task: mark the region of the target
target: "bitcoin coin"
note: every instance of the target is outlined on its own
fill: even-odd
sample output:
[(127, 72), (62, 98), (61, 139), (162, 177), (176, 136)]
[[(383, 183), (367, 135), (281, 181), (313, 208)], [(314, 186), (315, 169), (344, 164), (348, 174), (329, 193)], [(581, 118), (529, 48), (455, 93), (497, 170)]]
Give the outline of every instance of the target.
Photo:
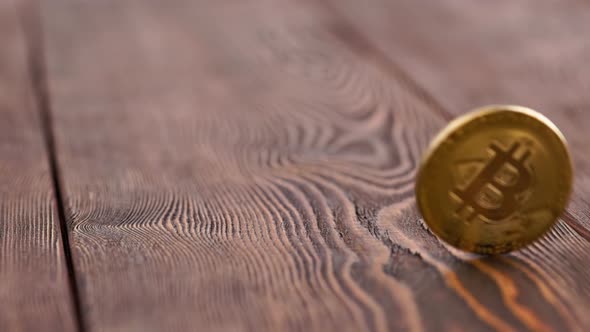
[(538, 112), (519, 106), (487, 106), (455, 119), (433, 140), (422, 161), (416, 181), (416, 196), (419, 210), (430, 230), (450, 245), (463, 250), (483, 254), (500, 254), (520, 248), (538, 239), (550, 229), (566, 207), (572, 186), (572, 164), (564, 136), (552, 122)]

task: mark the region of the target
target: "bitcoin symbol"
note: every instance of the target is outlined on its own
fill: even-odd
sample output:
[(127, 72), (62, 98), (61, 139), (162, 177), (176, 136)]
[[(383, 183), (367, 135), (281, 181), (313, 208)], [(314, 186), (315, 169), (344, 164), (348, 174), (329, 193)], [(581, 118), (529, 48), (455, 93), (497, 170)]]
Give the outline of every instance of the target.
[(461, 204), (455, 212), (458, 214), (466, 207), (470, 207), (471, 211), (467, 217), (469, 221), (479, 215), (491, 220), (501, 220), (509, 216), (515, 212), (518, 207), (519, 203), (518, 195), (530, 187), (532, 176), (525, 166), (526, 160), (530, 157), (531, 153), (528, 149), (517, 158), (514, 156), (521, 144), (515, 141), (508, 150), (504, 151), (501, 147), (494, 143), (490, 144), (489, 148), (494, 152), (494, 156), (464, 189), (455, 188), (451, 191), (461, 200)]

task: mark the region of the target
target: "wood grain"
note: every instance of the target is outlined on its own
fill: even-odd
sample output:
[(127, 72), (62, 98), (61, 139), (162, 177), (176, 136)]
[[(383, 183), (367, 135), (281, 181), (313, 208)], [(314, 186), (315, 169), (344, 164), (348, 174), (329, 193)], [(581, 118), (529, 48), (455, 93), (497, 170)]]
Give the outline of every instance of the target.
[[(404, 72), (391, 64), (390, 56), (363, 35), (375, 26), (370, 21), (359, 33), (345, 16), (320, 2), (276, 0), (213, 1), (90, 1), (57, 0), (43, 6), (47, 62), (59, 164), (76, 271), (79, 280), (84, 322), (92, 330), (247, 330), (252, 331), (467, 330), (538, 331), (580, 329), (587, 325), (576, 306), (585, 302), (585, 273), (584, 264), (586, 240), (566, 226), (559, 226), (546, 241), (523, 253), (499, 258), (477, 258), (457, 252), (440, 243), (421, 223), (413, 199), (413, 184), (417, 162), (429, 139), (445, 122), (444, 109)], [(391, 48), (391, 40), (377, 39)], [(385, 33), (370, 30), (378, 39)], [(574, 288), (559, 289), (559, 282)], [(558, 277), (556, 266), (566, 270)]]
[[(507, 103), (527, 105), (544, 113), (558, 125), (569, 141), (575, 166), (574, 193), (568, 211), (545, 240), (510, 257), (518, 259), (544, 287), (543, 293), (554, 293), (546, 299), (574, 330), (587, 330), (590, 324), (586, 309), (590, 304), (590, 288), (586, 287), (590, 278), (590, 271), (585, 263), (590, 260), (590, 186), (590, 137), (587, 132), (590, 122), (590, 98), (588, 93), (590, 70), (586, 64), (590, 56), (590, 40), (586, 37), (590, 27), (589, 3), (581, 1), (497, 1), (486, 3), (458, 1), (435, 2), (420, 7), (410, 1), (376, 1), (365, 7), (353, 1), (333, 2), (329, 9), (350, 24), (354, 34), (364, 36), (388, 66), (400, 68), (409, 76), (419, 92), (447, 119), (481, 105)], [(519, 315), (529, 328), (537, 330), (535, 325), (547, 319), (544, 315), (533, 319), (527, 315)], [(509, 279), (497, 280), (499, 284), (515, 283)], [(504, 287), (504, 291), (523, 293), (517, 287), (512, 291)], [(525, 295), (520, 295), (520, 303), (527, 303)], [(487, 269), (493, 278), (495, 271)]]
[(28, 45), (23, 28), (20, 10), (22, 2), (14, 1), (1, 1), (0, 6), (0, 85), (0, 284), (0, 331), (75, 331), (75, 322), (61, 237), (55, 196), (53, 190), (47, 152), (44, 144), (39, 113), (28, 64)]

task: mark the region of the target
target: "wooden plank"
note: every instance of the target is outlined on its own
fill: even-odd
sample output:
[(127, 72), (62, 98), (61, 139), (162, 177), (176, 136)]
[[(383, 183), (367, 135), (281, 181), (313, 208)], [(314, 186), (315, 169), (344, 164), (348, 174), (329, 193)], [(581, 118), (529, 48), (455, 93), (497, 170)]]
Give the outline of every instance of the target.
[(0, 82), (0, 312), (0, 331), (75, 331), (75, 321), (61, 236), (55, 196), (53, 190), (51, 174), (41, 128), (41, 124), (28, 63), (27, 44), (19, 10), (22, 1), (1, 1), (0, 6)]
[[(446, 122), (415, 86), (362, 39), (350, 39), (351, 27), (331, 10), (310, 2), (249, 0), (241, 1), (115, 1), (87, 2), (60, 0), (44, 6), (48, 71), (57, 137), (57, 148), (73, 245), (72, 249), (86, 322), (92, 329), (149, 330), (197, 329), (204, 330), (478, 330), (555, 330), (582, 325), (555, 287), (557, 281), (547, 284), (547, 264), (528, 257), (548, 250), (501, 258), (475, 258), (451, 251), (430, 234), (420, 222), (413, 199), (413, 183), (417, 162), (429, 139)], [(556, 263), (562, 256), (550, 255), (548, 262)]]
[[(532, 247), (508, 257), (529, 270), (548, 296), (546, 300), (573, 330), (587, 330), (590, 324), (586, 309), (590, 304), (590, 270), (585, 263), (590, 259), (590, 137), (587, 132), (590, 125), (590, 114), (587, 109), (590, 105), (590, 68), (586, 65), (590, 55), (590, 40), (586, 34), (590, 29), (590, 13), (587, 2), (573, 1), (495, 1), (491, 2), (455, 1), (436, 2), (420, 5), (408, 0), (394, 1), (375, 0), (368, 4), (348, 1), (331, 1), (330, 11), (352, 25), (347, 36), (353, 44), (359, 39), (374, 47), (373, 51), (388, 67), (401, 68), (414, 83), (416, 90), (447, 119), (481, 105), (507, 103), (527, 105), (544, 113), (560, 127), (569, 141), (575, 165), (574, 193), (568, 211), (546, 239)], [(518, 287), (514, 287), (511, 273), (498, 280), (507, 302), (518, 292), (518, 301), (527, 311), (530, 301)], [(531, 320), (530, 312), (514, 313), (530, 328), (536, 331), (536, 325), (550, 319), (543, 314)], [(494, 275), (499, 271), (489, 270)]]

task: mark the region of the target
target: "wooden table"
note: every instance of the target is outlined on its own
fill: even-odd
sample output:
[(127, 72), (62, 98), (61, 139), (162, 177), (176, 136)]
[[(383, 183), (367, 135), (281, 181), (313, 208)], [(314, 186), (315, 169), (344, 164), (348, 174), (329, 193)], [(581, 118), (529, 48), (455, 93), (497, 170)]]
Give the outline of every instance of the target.
[[(16, 0), (0, 2), (0, 293), (0, 331), (378, 331), (395, 330), (428, 331), (590, 331), (590, 2), (581, 0), (416, 1), (412, 0), (225, 0), (221, 1), (183, 0)], [(452, 118), (475, 107), (492, 103), (524, 104), (543, 112), (561, 128), (570, 143), (575, 165), (574, 193), (567, 211), (544, 240), (518, 252), (499, 257), (476, 257), (454, 250), (438, 241), (425, 227), (415, 207), (413, 188), (417, 164), (430, 138)]]

